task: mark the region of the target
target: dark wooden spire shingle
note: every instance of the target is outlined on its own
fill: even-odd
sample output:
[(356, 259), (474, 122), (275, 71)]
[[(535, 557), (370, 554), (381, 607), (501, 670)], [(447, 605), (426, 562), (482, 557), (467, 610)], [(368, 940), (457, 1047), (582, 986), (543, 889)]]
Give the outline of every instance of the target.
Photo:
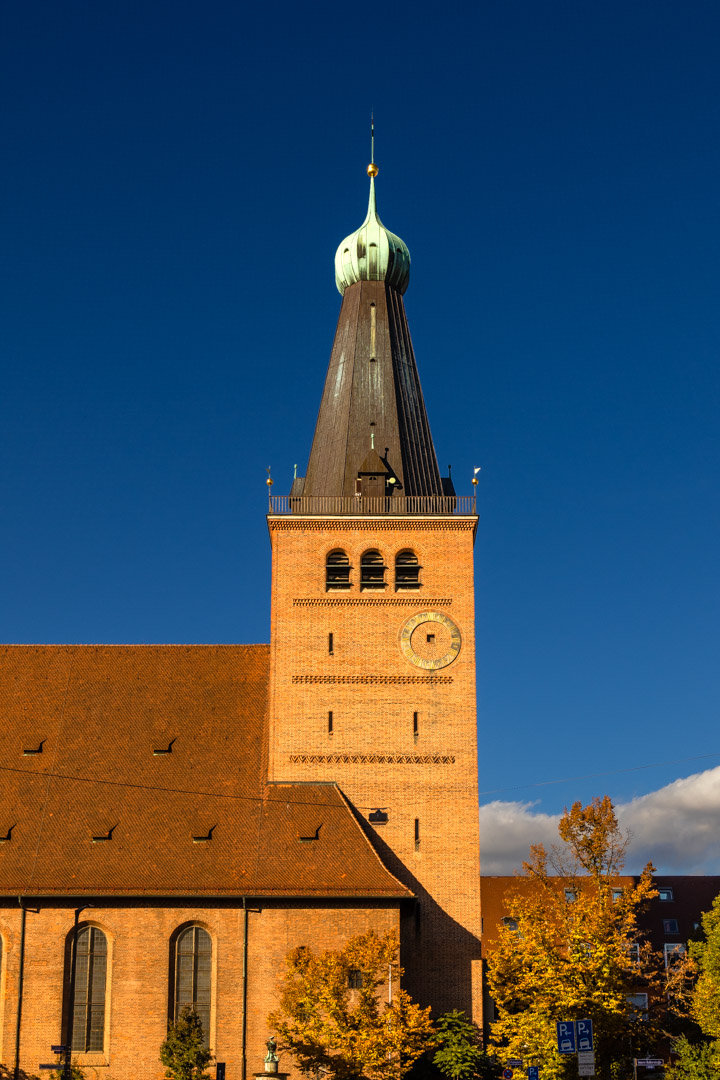
[(352, 496), (370, 449), (377, 451), (387, 475), (397, 482), (390, 488), (400, 495), (442, 495), (443, 488), (429, 426), (401, 292), (384, 281), (360, 281), (345, 290), (303, 490), (305, 496)]

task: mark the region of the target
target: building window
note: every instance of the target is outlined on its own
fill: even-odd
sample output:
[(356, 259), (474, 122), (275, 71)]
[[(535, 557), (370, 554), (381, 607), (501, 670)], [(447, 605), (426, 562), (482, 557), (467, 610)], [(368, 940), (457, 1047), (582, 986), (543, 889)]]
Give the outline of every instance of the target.
[(501, 921), (502, 927), (509, 930), (513, 932), (518, 932), (518, 925), (517, 920), (511, 917), (503, 917)]
[(674, 893), (672, 887), (658, 887), (658, 899), (662, 902), (674, 901)]
[(348, 987), (351, 989), (361, 989), (363, 986), (363, 978), (362, 973), (359, 969), (353, 968), (348, 969)]
[(619, 902), (622, 898), (623, 894), (623, 888), (611, 888), (611, 898), (613, 903)]
[(93, 926), (84, 926), (79, 929), (76, 939), (76, 956), (72, 1030), (72, 1050), (82, 1052), (102, 1052), (104, 1048), (106, 986), (107, 982), (107, 938), (101, 930)]
[(675, 935), (679, 933), (678, 927), (678, 923), (677, 919), (672, 918), (670, 919), (663, 919), (663, 930), (665, 934), (670, 934)]
[(666, 970), (675, 962), (681, 958), (686, 953), (686, 945), (679, 943), (665, 943), (663, 948)]
[(417, 556), (412, 550), (405, 550), (398, 553), (395, 560), (395, 586), (396, 590), (408, 590), (420, 588), (419, 574), (421, 568), (419, 565)]
[(189, 1007), (196, 1012), (202, 1023), (205, 1045), (209, 1045), (210, 1023), (212, 941), (209, 934), (202, 927), (190, 926), (178, 935), (175, 944), (174, 1003), (172, 1018), (177, 1021), (185, 1008)]
[(628, 954), (629, 958), (632, 963), (639, 964), (640, 960), (640, 947), (639, 943), (632, 943), (628, 948)]
[(575, 902), (577, 898), (577, 894), (575, 889), (569, 888), (564, 888), (564, 895), (566, 902), (571, 903)]
[(385, 579), (384, 581), (385, 568), (382, 556), (378, 550), (371, 550), (364, 553), (361, 558), (361, 589), (381, 589), (385, 588)]
[(326, 558), (326, 589), (346, 589), (350, 588), (350, 574), (351, 568), (348, 556), (343, 550), (334, 550), (329, 553)]
[(629, 1007), (628, 1011), (630, 1019), (637, 1020), (647, 1020), (648, 1016), (648, 993), (639, 993), (626, 996)]

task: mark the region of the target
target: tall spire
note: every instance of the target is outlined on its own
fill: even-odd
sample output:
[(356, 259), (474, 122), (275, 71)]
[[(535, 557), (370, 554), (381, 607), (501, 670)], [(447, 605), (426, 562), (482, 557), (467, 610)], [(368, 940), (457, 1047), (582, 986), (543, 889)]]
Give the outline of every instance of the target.
[[(293, 486), (294, 495), (350, 497), (368, 491), (388, 497), (452, 494), (452, 485), (441, 479), (431, 436), (402, 297), (408, 285), (410, 258), (406, 244), (383, 226), (377, 214), (375, 198), (374, 123), (371, 130), (370, 190), (368, 212), (363, 224), (338, 247), (335, 262), (337, 284), (343, 300), (306, 475)], [(371, 447), (368, 452), (368, 431), (372, 432)]]

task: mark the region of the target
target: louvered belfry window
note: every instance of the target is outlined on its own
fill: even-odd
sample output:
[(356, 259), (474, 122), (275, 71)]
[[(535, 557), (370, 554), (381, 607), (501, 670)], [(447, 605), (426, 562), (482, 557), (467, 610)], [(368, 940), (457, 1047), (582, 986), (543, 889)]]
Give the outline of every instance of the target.
[(395, 560), (395, 585), (396, 589), (416, 589), (420, 588), (419, 573), (421, 568), (419, 565), (417, 556), (412, 550), (405, 550), (398, 553)]
[(326, 562), (326, 588), (345, 589), (350, 588), (350, 563), (346, 552), (339, 550), (334, 550), (327, 555)]
[(211, 993), (211, 974), (212, 944), (210, 936), (202, 927), (192, 926), (181, 932), (176, 942), (175, 995), (174, 1019), (177, 1021), (185, 1008), (189, 1006), (196, 1012), (202, 1023), (205, 1045), (209, 1045)]
[(385, 586), (384, 576), (385, 572), (385, 568), (382, 555), (376, 550), (365, 551), (361, 558), (361, 589), (383, 589)]
[(73, 1015), (72, 1050), (83, 1052), (102, 1052), (104, 1048), (105, 1006), (107, 975), (107, 938), (101, 930), (93, 926), (85, 926), (78, 930)]

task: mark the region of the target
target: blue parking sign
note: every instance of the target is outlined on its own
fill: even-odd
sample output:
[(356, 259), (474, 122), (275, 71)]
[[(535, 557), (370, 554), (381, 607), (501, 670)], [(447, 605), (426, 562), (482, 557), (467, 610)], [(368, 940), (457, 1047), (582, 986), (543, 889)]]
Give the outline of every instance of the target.
[(539, 1080), (539, 1066), (529, 1066), (527, 1069), (527, 1076), (528, 1080)]
[(593, 1040), (593, 1034), (592, 1021), (588, 1019), (576, 1021), (577, 1045), (579, 1051), (591, 1051), (594, 1049)]
[(572, 1020), (565, 1022), (556, 1022), (558, 1052), (562, 1054), (576, 1053), (575, 1024)]

